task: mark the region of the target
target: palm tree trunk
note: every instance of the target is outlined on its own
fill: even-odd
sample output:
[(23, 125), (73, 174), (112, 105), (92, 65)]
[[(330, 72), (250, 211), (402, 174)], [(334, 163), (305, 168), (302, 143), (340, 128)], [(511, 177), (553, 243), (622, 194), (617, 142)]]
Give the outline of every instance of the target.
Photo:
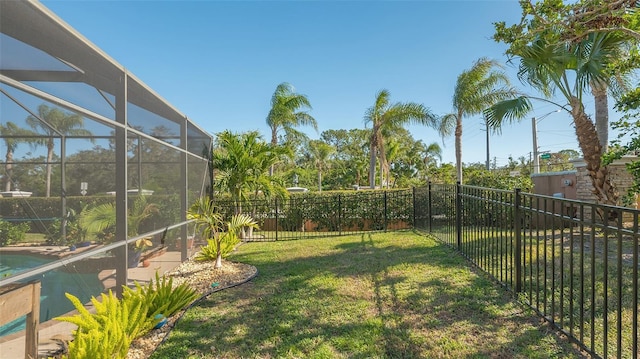
[(462, 139), (461, 141), (462, 135), (462, 114), (458, 112), (455, 131), (455, 146), (456, 166), (457, 180), (461, 185), (463, 181), (462, 164)]
[(217, 241), (216, 245), (217, 251), (216, 261), (214, 267), (216, 269), (221, 268), (222, 266), (222, 261), (221, 244), (221, 240), (222, 239), (218, 238), (215, 240)]
[(386, 183), (386, 188), (388, 188), (389, 172), (388, 168), (389, 168), (387, 161), (386, 154), (386, 149), (382, 147), (381, 146), (379, 150), (380, 160), (380, 171), (381, 173), (380, 178), (381, 188), (382, 190), (384, 183), (385, 185), (384, 179), (386, 178), (387, 182)]
[(608, 142), (608, 132), (609, 128), (608, 107), (607, 84), (597, 84), (592, 82), (591, 85), (592, 93), (594, 97), (595, 113), (595, 124), (599, 142), (602, 148), (602, 153), (607, 152)]
[(619, 196), (615, 188), (610, 179), (610, 175), (606, 166), (601, 166), (601, 161), (602, 147), (600, 144), (596, 127), (586, 114), (580, 100), (574, 97), (570, 103), (572, 107), (571, 113), (574, 120), (576, 134), (579, 145), (583, 153), (587, 171), (592, 181), (594, 189), (594, 193), (599, 203), (613, 205), (617, 205)]
[[(274, 125), (271, 129), (272, 130), (271, 137), (271, 144), (273, 147), (277, 146), (277, 129)], [(269, 169), (269, 176), (273, 176), (274, 174), (274, 165), (272, 164)]]
[(322, 190), (322, 174), (321, 170), (318, 170), (318, 191), (321, 192)]
[(369, 185), (371, 189), (375, 189), (375, 184), (376, 156), (376, 148), (372, 138), (372, 143), (370, 146), (370, 156), (369, 177)]

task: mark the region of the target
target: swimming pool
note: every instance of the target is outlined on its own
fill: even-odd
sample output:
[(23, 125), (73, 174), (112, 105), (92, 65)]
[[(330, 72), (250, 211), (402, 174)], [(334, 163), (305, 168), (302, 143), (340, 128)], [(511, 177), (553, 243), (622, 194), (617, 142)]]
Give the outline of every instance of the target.
[[(103, 292), (103, 284), (99, 279), (97, 273), (76, 273), (58, 270), (54, 270), (44, 274), (32, 277), (24, 281), (41, 280), (40, 324), (55, 317), (62, 315), (74, 309), (73, 305), (65, 296), (65, 292), (71, 293), (77, 297), (84, 303), (89, 301), (92, 296), (97, 296)], [(53, 259), (21, 254), (8, 254), (2, 253), (0, 257), (0, 276), (13, 275), (53, 261)], [(25, 318), (24, 316), (0, 327), (0, 337), (17, 332), (25, 328)]]

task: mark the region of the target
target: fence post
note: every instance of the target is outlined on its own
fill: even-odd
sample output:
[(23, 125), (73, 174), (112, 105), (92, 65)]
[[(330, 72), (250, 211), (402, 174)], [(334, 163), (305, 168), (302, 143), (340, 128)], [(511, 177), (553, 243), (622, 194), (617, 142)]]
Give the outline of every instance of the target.
[(455, 209), (456, 213), (455, 216), (456, 238), (458, 252), (462, 250), (462, 201), (461, 190), (462, 186), (460, 182), (457, 182), (456, 187)]
[(518, 293), (522, 291), (522, 225), (521, 196), (521, 189), (517, 188), (515, 189), (514, 212), (514, 216), (515, 246), (514, 261), (515, 271), (515, 293)]
[(275, 239), (277, 242), (278, 238), (278, 204), (278, 200), (279, 199), (275, 198)]
[(431, 193), (432, 189), (432, 184), (430, 180), (428, 183), (428, 223), (429, 233), (433, 232), (432, 231), (432, 220), (433, 216), (432, 211), (432, 197)]
[(387, 201), (387, 192), (385, 189), (384, 194), (384, 230), (386, 233), (387, 229), (387, 222), (388, 218), (387, 213), (388, 208)]
[(416, 223), (416, 186), (412, 187), (412, 198), (413, 214), (412, 225), (413, 229), (416, 229), (417, 228)]

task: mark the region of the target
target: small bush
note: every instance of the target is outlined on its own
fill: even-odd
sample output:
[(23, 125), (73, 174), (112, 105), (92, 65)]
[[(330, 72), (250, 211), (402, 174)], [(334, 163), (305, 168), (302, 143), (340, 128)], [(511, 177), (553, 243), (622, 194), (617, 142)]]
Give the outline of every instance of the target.
[(91, 300), (96, 310), (95, 314), (90, 313), (83, 305), (78, 298), (68, 293), (65, 294), (78, 311), (78, 315), (67, 317), (57, 317), (56, 320), (68, 322), (77, 325), (78, 329), (74, 333), (74, 340), (69, 346), (69, 353), (65, 358), (71, 359), (98, 358), (126, 358), (130, 346), (132, 341), (146, 332), (154, 325), (154, 319), (147, 316), (148, 308), (143, 301), (136, 301), (120, 300), (109, 290), (109, 294), (101, 294), (102, 299), (98, 300), (94, 296)]
[(80, 314), (67, 317), (57, 317), (56, 320), (68, 322), (77, 325), (78, 329), (74, 333), (74, 339), (70, 344), (68, 353), (63, 359), (115, 359), (126, 358), (131, 343), (134, 339), (143, 335), (153, 328), (161, 320), (155, 317), (158, 313), (168, 318), (195, 300), (199, 294), (185, 284), (174, 287), (172, 279), (162, 278), (156, 273), (156, 279), (146, 286), (142, 286), (136, 282), (136, 290), (124, 286), (123, 299), (119, 300), (110, 290), (108, 294), (101, 294), (101, 301), (93, 297), (91, 300), (96, 310), (95, 314), (90, 313), (76, 296), (66, 293), (67, 297), (73, 304)]
[(185, 307), (199, 297), (197, 292), (186, 284), (182, 284), (174, 287), (172, 278), (167, 279), (165, 276), (160, 277), (156, 271), (156, 279), (145, 286), (141, 286), (139, 283), (135, 282), (136, 290), (124, 286), (123, 296), (124, 300), (136, 302), (140, 301), (144, 302), (148, 309), (148, 317), (155, 320), (155, 315), (161, 314), (168, 318)]
[(86, 237), (86, 231), (81, 227), (77, 216), (75, 210), (69, 209), (70, 215), (66, 222), (66, 238), (62, 238), (62, 220), (57, 219), (50, 225), (45, 237), (47, 245), (69, 245), (85, 241)]
[(22, 223), (16, 224), (8, 222), (9, 221), (0, 220), (0, 246), (5, 246), (13, 244), (24, 240), (27, 231), (29, 231), (30, 227), (28, 223)]
[[(212, 239), (207, 239), (207, 245), (202, 247), (194, 259), (198, 261), (215, 261), (218, 255), (217, 246), (216, 240)], [(235, 247), (240, 241), (236, 236), (229, 236), (225, 234), (219, 234), (224, 237), (221, 241), (220, 246), (220, 250), (222, 258), (226, 257), (232, 252)]]

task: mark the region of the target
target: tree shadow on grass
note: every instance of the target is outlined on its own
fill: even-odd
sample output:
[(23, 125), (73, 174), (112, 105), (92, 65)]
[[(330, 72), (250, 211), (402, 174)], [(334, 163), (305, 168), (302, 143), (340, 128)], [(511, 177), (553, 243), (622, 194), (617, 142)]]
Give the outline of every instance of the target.
[(427, 238), (405, 233), (372, 235), (315, 241), (301, 241), (267, 245), (259, 244), (245, 246), (233, 259), (254, 265), (260, 270), (258, 277), (245, 285), (216, 293), (189, 310), (163, 345), (155, 353), (154, 358), (217, 357), (234, 358), (314, 357), (341, 358), (434, 358), (463, 357), (492, 358), (525, 356), (529, 347), (549, 346), (549, 340), (532, 336), (530, 327), (520, 314), (508, 294), (489, 280), (472, 272), (465, 260), (450, 249)]

